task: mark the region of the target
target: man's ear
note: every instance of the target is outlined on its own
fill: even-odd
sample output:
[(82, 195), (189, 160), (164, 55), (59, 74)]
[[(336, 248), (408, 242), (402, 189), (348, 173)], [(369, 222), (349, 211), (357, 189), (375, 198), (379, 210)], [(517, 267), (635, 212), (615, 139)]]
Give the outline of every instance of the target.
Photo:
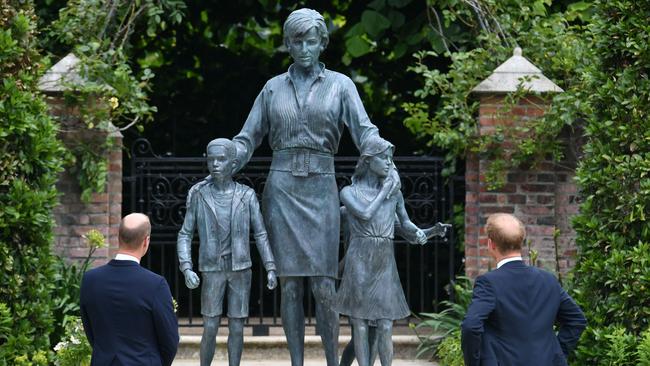
[(149, 247), (150, 241), (150, 235), (147, 235), (144, 240), (143, 245), (143, 257), (147, 252)]
[(235, 158), (234, 160), (233, 158), (232, 164), (232, 168), (235, 169), (239, 164), (239, 159)]

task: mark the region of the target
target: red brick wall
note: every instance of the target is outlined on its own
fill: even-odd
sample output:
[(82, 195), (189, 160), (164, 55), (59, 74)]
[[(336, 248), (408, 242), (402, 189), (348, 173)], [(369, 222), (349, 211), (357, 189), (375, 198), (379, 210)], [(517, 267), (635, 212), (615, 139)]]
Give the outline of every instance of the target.
[[(76, 175), (69, 167), (61, 174), (56, 186), (60, 195), (59, 204), (54, 210), (54, 216), (56, 224), (53, 251), (61, 256), (74, 260), (84, 259), (88, 254), (88, 244), (82, 236), (92, 229), (100, 231), (106, 238), (108, 246), (97, 250), (94, 255), (96, 265), (105, 263), (113, 256), (117, 249), (117, 233), (121, 215), (122, 193), (122, 136), (118, 132), (111, 135), (114, 143), (112, 149), (105, 154), (108, 164), (108, 174), (106, 188), (104, 193), (93, 194), (89, 202), (83, 202), (80, 197), (81, 191)], [(92, 130), (88, 130), (83, 122), (79, 120), (76, 110), (66, 107), (59, 96), (49, 96), (48, 101), (51, 113), (59, 118), (61, 126), (60, 137), (67, 147), (73, 142), (82, 140), (91, 142), (100, 139), (106, 139), (107, 132)]]
[[(504, 186), (495, 190), (489, 190), (485, 174), (489, 162), (472, 153), (467, 159), (466, 164), (465, 248), (465, 267), (467, 276), (474, 277), (497, 266), (487, 253), (487, 238), (484, 231), (485, 222), (489, 214), (499, 212), (515, 214), (527, 227), (527, 243), (524, 249), (524, 255), (528, 261), (528, 249), (538, 251), (538, 265), (553, 271), (559, 268), (563, 275), (575, 264), (575, 234), (570, 225), (571, 216), (577, 213), (578, 205), (576, 201), (577, 187), (573, 179), (573, 169), (567, 168), (575, 165), (575, 161), (567, 161), (557, 164), (548, 161), (527, 169), (514, 169), (507, 172)], [(537, 97), (524, 98), (511, 108), (503, 108), (504, 98), (499, 96), (482, 96), (479, 114), (480, 134), (490, 133), (499, 125), (509, 126), (524, 120), (536, 118), (544, 114), (545, 101)], [(554, 241), (554, 231), (559, 229), (559, 234)]]

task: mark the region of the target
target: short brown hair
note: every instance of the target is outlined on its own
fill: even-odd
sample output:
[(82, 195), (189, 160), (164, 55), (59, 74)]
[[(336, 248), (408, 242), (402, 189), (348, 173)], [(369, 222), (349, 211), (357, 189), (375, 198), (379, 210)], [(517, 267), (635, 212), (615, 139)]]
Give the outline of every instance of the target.
[(504, 253), (521, 250), (523, 241), (526, 235), (525, 227), (521, 221), (511, 214), (497, 213), (498, 214), (493, 214), (488, 217), (486, 225), (487, 236), (494, 242), (499, 252)]
[(147, 236), (149, 236), (151, 231), (151, 225), (147, 216), (143, 214), (136, 214), (144, 216), (144, 217), (141, 221), (134, 224), (127, 222), (129, 217), (135, 214), (133, 214), (124, 217), (120, 222), (118, 238), (120, 247), (131, 250), (138, 249)]

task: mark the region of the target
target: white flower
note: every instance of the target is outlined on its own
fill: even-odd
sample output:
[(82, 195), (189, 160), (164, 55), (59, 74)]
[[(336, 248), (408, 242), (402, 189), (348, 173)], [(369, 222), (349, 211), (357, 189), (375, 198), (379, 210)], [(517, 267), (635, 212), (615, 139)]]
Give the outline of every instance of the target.
[(63, 341), (61, 341), (54, 347), (54, 351), (58, 352), (63, 349), (67, 347), (67, 342)]
[(79, 345), (81, 343), (79, 339), (74, 336), (71, 336), (70, 341), (75, 345)]

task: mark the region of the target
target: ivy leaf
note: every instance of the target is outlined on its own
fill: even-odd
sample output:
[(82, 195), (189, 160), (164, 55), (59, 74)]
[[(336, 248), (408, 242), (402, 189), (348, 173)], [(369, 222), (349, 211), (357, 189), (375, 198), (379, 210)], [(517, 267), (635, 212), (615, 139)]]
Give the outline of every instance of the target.
[(572, 21), (579, 17), (583, 21), (588, 21), (591, 16), (593, 12), (593, 8), (591, 3), (583, 1), (579, 1), (568, 5), (566, 15), (567, 20)]
[(545, 1), (541, 0), (537, 0), (539, 1), (534, 1), (532, 5), (534, 15), (545, 16), (546, 14), (546, 10)]
[(435, 52), (441, 54), (445, 52), (446, 50), (445, 46), (441, 37), (437, 34), (433, 34), (429, 36), (429, 39), (431, 46)]
[(355, 36), (346, 40), (345, 42), (347, 50), (351, 56), (355, 58), (363, 56), (371, 51), (371, 45), (360, 36)]
[(367, 10), (362, 13), (362, 23), (366, 31), (371, 37), (376, 38), (386, 29), (390, 27), (391, 23), (388, 18), (376, 11), (371, 10)]
[(358, 23), (353, 26), (346, 32), (345, 37), (346, 39), (349, 38), (356, 36), (360, 36), (364, 34), (365, 32), (364, 28), (362, 23)]

